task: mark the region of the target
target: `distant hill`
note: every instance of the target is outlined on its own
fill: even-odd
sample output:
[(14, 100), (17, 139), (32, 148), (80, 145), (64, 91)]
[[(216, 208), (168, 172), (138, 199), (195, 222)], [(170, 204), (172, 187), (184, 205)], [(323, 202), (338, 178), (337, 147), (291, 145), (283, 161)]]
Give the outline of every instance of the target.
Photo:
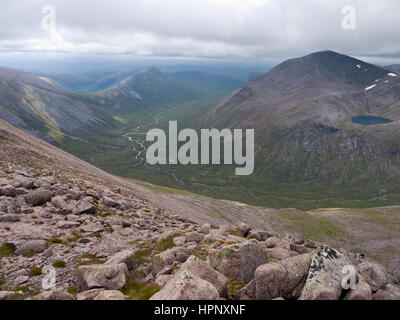
[(400, 71), (400, 64), (396, 64), (398, 65), (391, 65), (384, 67), (387, 69), (396, 71)]
[[(225, 128), (254, 128), (256, 133), (256, 172), (246, 179), (231, 179), (232, 172), (222, 168), (213, 168), (212, 173), (196, 173), (197, 183), (207, 185), (211, 178), (213, 187), (218, 184), (213, 177), (218, 177), (221, 186), (235, 186), (234, 181), (243, 186), (243, 200), (254, 203), (272, 205), (274, 197), (281, 197), (275, 204), (296, 205), (296, 198), (305, 204), (308, 199), (319, 199), (327, 205), (346, 199), (355, 199), (383, 204), (398, 198), (400, 171), (398, 165), (400, 158), (400, 74), (332, 51), (322, 51), (300, 58), (286, 61), (259, 77), (231, 96), (199, 111), (197, 115), (188, 116), (185, 125), (200, 128), (211, 127)], [(385, 124), (365, 126), (353, 122), (352, 118), (369, 116), (373, 119), (384, 118)], [(182, 168), (181, 177), (186, 175), (187, 168)], [(232, 193), (224, 192), (228, 197)], [(240, 196), (235, 192), (235, 199)]]
[(93, 85), (95, 81), (92, 79), (77, 75), (70, 74), (66, 73), (47, 73), (35, 72), (34, 75), (52, 80), (67, 89), (77, 92), (84, 92)]
[(105, 124), (97, 112), (77, 95), (72, 93), (48, 78), (35, 76), (29, 73), (19, 71), (7, 68), (0, 68), (0, 118), (1, 118), (39, 137), (49, 140), (59, 140), (63, 135), (63, 133), (71, 133), (78, 130), (84, 131), (104, 126)]

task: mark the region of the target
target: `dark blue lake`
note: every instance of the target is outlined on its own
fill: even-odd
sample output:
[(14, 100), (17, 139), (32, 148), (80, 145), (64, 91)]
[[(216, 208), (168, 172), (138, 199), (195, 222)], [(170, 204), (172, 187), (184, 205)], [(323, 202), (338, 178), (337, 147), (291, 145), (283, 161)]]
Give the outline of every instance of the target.
[(352, 122), (358, 124), (365, 126), (369, 126), (373, 125), (382, 124), (393, 122), (392, 120), (386, 118), (375, 116), (357, 116), (359, 117), (352, 118)]

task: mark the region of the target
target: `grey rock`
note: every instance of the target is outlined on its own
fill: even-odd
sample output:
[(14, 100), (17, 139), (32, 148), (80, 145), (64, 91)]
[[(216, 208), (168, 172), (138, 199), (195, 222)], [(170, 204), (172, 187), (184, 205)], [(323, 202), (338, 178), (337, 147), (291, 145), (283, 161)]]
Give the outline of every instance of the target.
[(84, 200), (81, 200), (76, 203), (76, 204), (72, 209), (72, 213), (77, 215), (88, 214), (94, 214), (96, 213), (96, 209), (94, 205), (89, 202)]
[(52, 195), (50, 191), (41, 189), (37, 190), (31, 191), (29, 193), (25, 195), (25, 199), (26, 203), (30, 204), (34, 206), (39, 206), (44, 204), (47, 202), (51, 201)]
[(376, 291), (380, 289), (383, 289), (388, 282), (387, 279), (385, 272), (382, 267), (381, 268), (378, 264), (371, 262), (363, 262), (357, 266), (357, 269), (362, 278), (371, 286), (373, 291)]
[(182, 270), (175, 274), (172, 279), (169, 280), (162, 290), (157, 293), (150, 298), (150, 300), (219, 300), (220, 298), (218, 292), (214, 286), (208, 282), (193, 274), (185, 270)]
[(104, 229), (103, 225), (99, 222), (95, 222), (81, 227), (81, 230), (86, 233), (94, 233), (104, 231)]
[(202, 279), (207, 281), (213, 285), (217, 290), (220, 296), (225, 296), (227, 292), (228, 278), (221, 273), (215, 270), (206, 262), (202, 260), (195, 256), (190, 256), (185, 263), (183, 263), (180, 270), (186, 270)]
[(81, 292), (76, 295), (76, 300), (92, 300), (100, 294), (100, 293), (105, 290), (102, 288), (98, 288), (100, 289), (94, 289), (86, 291)]
[(125, 296), (119, 291), (115, 290), (106, 290), (101, 292), (100, 293), (100, 294), (95, 297), (94, 300), (125, 300)]
[(105, 265), (113, 264), (117, 264), (124, 263), (127, 267), (127, 268), (130, 272), (134, 272), (136, 269), (137, 265), (135, 257), (135, 251), (127, 249), (118, 253), (117, 253), (105, 262)]
[(15, 214), (6, 214), (4, 215), (0, 215), (0, 222), (19, 222), (20, 220), (20, 216)]
[(113, 265), (99, 265), (83, 266), (79, 267), (77, 273), (77, 277), (78, 285), (81, 290), (86, 290), (98, 288), (103, 288), (107, 290), (118, 290), (122, 288), (126, 283), (128, 278), (128, 269), (124, 263)]
[(384, 289), (381, 289), (376, 292), (373, 296), (373, 300), (393, 300), (400, 301), (400, 288), (396, 286), (389, 284), (387, 284)]
[(15, 197), (17, 194), (16, 189), (12, 186), (5, 186), (0, 188), (0, 195), (6, 196), (9, 197)]
[(224, 246), (218, 249), (211, 249), (209, 252), (209, 261), (211, 266), (216, 270), (220, 272), (229, 278), (233, 278), (242, 283), (246, 284), (254, 278), (254, 273), (257, 267), (268, 262), (268, 253), (263, 245), (252, 241), (247, 242), (247, 243)]
[(194, 242), (198, 243), (202, 241), (204, 238), (204, 234), (203, 234), (196, 232), (190, 232), (185, 235), (186, 239), (186, 242)]
[(60, 289), (56, 289), (51, 291), (46, 291), (40, 294), (30, 298), (26, 299), (27, 300), (74, 300), (74, 298), (72, 295), (65, 291)]
[(21, 254), (27, 251), (32, 251), (36, 253), (40, 253), (45, 251), (49, 246), (48, 242), (44, 240), (32, 240), (26, 242), (20, 246), (17, 247), (16, 254)]
[(58, 227), (62, 229), (69, 229), (80, 226), (80, 223), (71, 221), (59, 221), (57, 224)]
[(256, 296), (258, 300), (271, 300), (275, 298), (282, 297), (292, 299), (297, 299), (300, 295), (305, 284), (311, 263), (311, 256), (308, 254), (291, 257), (278, 263), (269, 263), (258, 267), (255, 273), (256, 291)]
[(363, 281), (362, 281), (357, 284), (355, 289), (352, 289), (347, 292), (343, 299), (344, 300), (372, 300), (372, 291), (371, 286), (367, 283)]

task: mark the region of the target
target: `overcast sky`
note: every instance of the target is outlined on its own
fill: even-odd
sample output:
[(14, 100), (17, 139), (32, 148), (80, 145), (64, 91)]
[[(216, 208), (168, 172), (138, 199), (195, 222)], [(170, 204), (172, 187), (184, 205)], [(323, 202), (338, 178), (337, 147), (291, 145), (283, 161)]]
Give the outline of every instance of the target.
[[(59, 53), (75, 55), (126, 55), (134, 57), (176, 57), (210, 59), (247, 59), (272, 61), (301, 55), (320, 50), (329, 49), (355, 56), (377, 63), (400, 63), (400, 0), (226, 0), (98, 0), (94, 1), (82, 0), (0, 0), (0, 53), (18, 55), (28, 54)], [(44, 5), (54, 6), (56, 14), (56, 30), (43, 30), (42, 19), (46, 17), (41, 11)], [(356, 28), (348, 30), (342, 28), (343, 10), (344, 5), (352, 5), (356, 10)], [(45, 21), (45, 25), (49, 25), (50, 19)]]

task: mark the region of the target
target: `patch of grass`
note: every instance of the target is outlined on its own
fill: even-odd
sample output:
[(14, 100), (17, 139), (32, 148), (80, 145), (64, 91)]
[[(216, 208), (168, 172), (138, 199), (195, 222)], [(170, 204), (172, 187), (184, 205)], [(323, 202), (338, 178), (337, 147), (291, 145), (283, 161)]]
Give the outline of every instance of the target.
[(40, 276), (42, 273), (42, 268), (40, 267), (35, 267), (31, 269), (30, 274), (32, 276)]
[(16, 292), (20, 291), (24, 293), (29, 292), (29, 287), (25, 286), (20, 286), (15, 288), (12, 290)]
[(128, 296), (128, 300), (148, 300), (161, 289), (158, 285), (154, 284), (144, 284), (136, 282), (136, 277), (132, 277), (124, 287), (122, 290), (122, 293)]
[(66, 266), (66, 262), (61, 260), (58, 260), (53, 263), (53, 267), (58, 268), (65, 268)]
[(14, 249), (9, 245), (5, 243), (4, 242), (0, 248), (0, 256), (10, 256), (10, 255), (14, 254)]
[(132, 245), (136, 244), (141, 241), (143, 240), (139, 238), (128, 242), (128, 244)]
[(74, 236), (67, 239), (68, 242), (75, 242), (81, 239), (82, 237), (83, 236), (77, 233), (75, 233)]
[(230, 234), (234, 236), (240, 237), (241, 238), (245, 238), (237, 229), (235, 226), (231, 226), (230, 229)]
[(2, 287), (6, 282), (6, 280), (2, 277), (4, 276), (0, 275), (0, 292), (2, 288)]
[(241, 289), (245, 287), (245, 285), (241, 283), (236, 280), (231, 278), (228, 283), (228, 296), (232, 297), (236, 295), (237, 292)]
[(172, 237), (168, 237), (168, 238), (161, 240), (158, 242), (156, 244), (154, 249), (161, 252), (166, 251), (166, 250), (174, 247), (175, 245), (175, 244)]
[(36, 255), (37, 254), (33, 251), (27, 250), (29, 251), (24, 251), (22, 254), (22, 256), (27, 257), (32, 257)]
[(86, 254), (81, 257), (79, 262), (77, 266), (77, 267), (86, 265), (90, 265), (103, 264), (105, 261), (96, 257), (96, 255), (92, 254)]
[(69, 289), (68, 292), (69, 293), (74, 296), (76, 296), (79, 292), (79, 288), (77, 287), (73, 287)]
[(145, 250), (137, 251), (135, 254), (135, 260), (138, 264), (142, 264), (147, 262), (149, 261), (148, 257), (151, 255), (152, 251), (151, 249), (147, 249)]
[(63, 242), (63, 240), (56, 237), (51, 237), (53, 238), (47, 239), (45, 240), (49, 242), (49, 243), (56, 244), (62, 244)]
[(38, 290), (36, 290), (30, 291), (29, 287), (23, 286), (19, 287), (17, 287), (12, 290), (12, 291), (16, 292), (15, 293), (8, 296), (5, 300), (11, 301), (12, 300), (23, 300), (29, 297), (32, 297), (37, 295), (41, 292)]
[(6, 232), (7, 231), (10, 231), (11, 230), (10, 227), (5, 227)]
[(200, 259), (205, 261), (207, 260), (208, 252), (208, 247), (210, 246), (203, 243), (200, 243), (196, 248), (194, 255)]
[(111, 227), (110, 227), (106, 229), (106, 232), (111, 233), (113, 233), (115, 230)]

